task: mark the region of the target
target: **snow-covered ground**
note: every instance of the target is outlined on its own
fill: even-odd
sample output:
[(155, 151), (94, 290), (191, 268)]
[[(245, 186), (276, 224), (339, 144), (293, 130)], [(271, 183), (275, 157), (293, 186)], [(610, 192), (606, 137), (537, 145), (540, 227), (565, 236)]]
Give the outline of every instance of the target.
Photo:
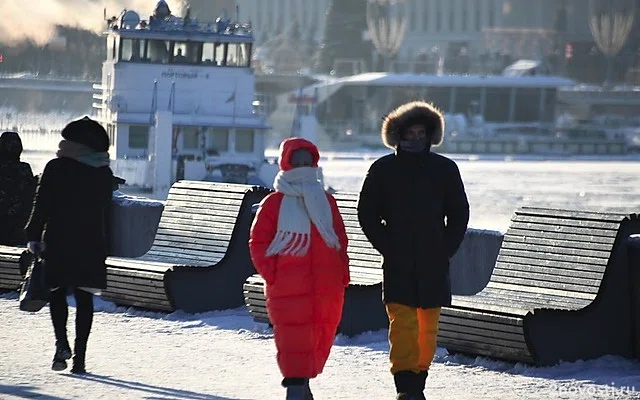
[[(144, 313), (115, 307), (110, 303), (98, 302), (88, 357), (88, 366), (92, 374), (81, 378), (65, 373), (54, 373), (49, 369), (53, 350), (52, 330), (47, 310), (32, 315), (18, 311), (16, 295), (2, 295), (0, 301), (0, 399), (36, 398), (49, 399), (282, 399), (285, 391), (279, 386), (280, 376), (275, 362), (272, 335), (265, 325), (255, 325), (245, 309), (197, 315)], [(484, 159), (456, 156), (471, 202), (471, 226), (479, 228), (505, 230), (515, 207), (526, 204), (542, 206), (615, 211), (640, 212), (640, 160), (560, 160), (526, 159), (512, 161), (488, 157)], [(640, 399), (640, 362), (611, 357), (585, 362), (570, 363), (548, 368), (536, 368), (517, 364), (447, 355), (446, 350), (439, 350), (428, 383), (429, 399)], [(325, 373), (312, 384), (317, 399), (390, 399), (394, 397), (392, 379), (388, 372), (386, 332), (382, 331), (351, 338), (338, 337)], [(381, 153), (367, 154), (336, 154), (322, 161), (326, 182), (340, 190), (357, 191), (368, 166)], [(53, 154), (26, 152), (24, 157), (38, 174)]]
[[(284, 399), (284, 390), (279, 384), (281, 378), (276, 365), (272, 334), (266, 326), (254, 323), (245, 308), (199, 315), (150, 313), (115, 307), (112, 303), (98, 301), (87, 361), (90, 375), (79, 377), (50, 371), (54, 342), (47, 309), (35, 315), (18, 311), (16, 294), (4, 294), (0, 299), (0, 399), (40, 398), (45, 399), (248, 399), (257, 400)], [(594, 157), (567, 160), (536, 157), (505, 158), (456, 155), (471, 204), (471, 227), (505, 231), (514, 210), (523, 205), (610, 211), (640, 212), (640, 159), (636, 156), (607, 160)], [(541, 368), (492, 360), (451, 355), (439, 348), (428, 382), (428, 399), (640, 399), (640, 362), (611, 357)], [(350, 338), (338, 337), (324, 374), (311, 383), (317, 399), (394, 399), (393, 381), (388, 371), (386, 330)], [(383, 153), (350, 153), (326, 154), (321, 162), (326, 182), (338, 190), (358, 191), (369, 164)], [(26, 152), (23, 157), (38, 174), (54, 153)], [(74, 316), (72, 307), (69, 328), (72, 337)]]
[[(272, 333), (266, 325), (254, 323), (245, 309), (190, 315), (179, 312), (168, 314), (144, 312), (116, 307), (110, 303), (98, 300), (87, 356), (88, 375), (80, 377), (67, 372), (57, 373), (49, 370), (54, 348), (53, 335), (47, 308), (33, 314), (18, 311), (17, 294), (0, 295), (0, 399), (128, 399), (259, 400), (284, 399), (284, 389), (279, 385), (281, 378), (276, 363)], [(432, 400), (529, 399), (640, 399), (640, 362), (613, 357), (541, 368), (480, 358), (451, 355), (439, 348), (427, 382), (427, 397)], [(311, 383), (316, 399), (357, 400), (365, 399), (382, 400), (394, 398), (393, 381), (388, 371), (386, 330), (349, 338), (338, 336), (324, 373)], [(72, 340), (75, 308), (70, 307), (69, 333)]]

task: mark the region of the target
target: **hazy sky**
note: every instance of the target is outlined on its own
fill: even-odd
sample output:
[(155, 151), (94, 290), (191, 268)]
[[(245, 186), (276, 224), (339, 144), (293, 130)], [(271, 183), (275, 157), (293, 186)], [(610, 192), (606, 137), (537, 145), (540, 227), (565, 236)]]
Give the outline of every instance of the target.
[[(8, 41), (30, 38), (41, 44), (46, 44), (55, 34), (55, 25), (64, 25), (80, 27), (98, 32), (104, 31), (103, 11), (106, 6), (107, 12), (107, 17), (116, 16), (125, 8), (137, 11), (143, 20), (152, 14), (157, 0), (40, 0), (36, 1), (14, 0), (1, 0), (0, 13), (0, 37), (4, 41)], [(182, 16), (182, 6), (185, 0), (166, 0), (170, 7), (173, 14)]]

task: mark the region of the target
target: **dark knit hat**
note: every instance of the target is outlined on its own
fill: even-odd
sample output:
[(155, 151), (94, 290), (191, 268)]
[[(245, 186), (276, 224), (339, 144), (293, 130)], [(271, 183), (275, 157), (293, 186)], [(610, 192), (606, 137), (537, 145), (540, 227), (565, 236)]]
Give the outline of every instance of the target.
[(86, 116), (81, 119), (73, 121), (66, 125), (62, 130), (61, 134), (64, 139), (82, 144), (89, 147), (97, 152), (107, 152), (109, 149), (109, 139), (106, 131), (98, 122)]
[(9, 131), (3, 132), (0, 136), (0, 158), (7, 159), (15, 160), (19, 160), (21, 154), (23, 150), (23, 146), (20, 138), (17, 132)]

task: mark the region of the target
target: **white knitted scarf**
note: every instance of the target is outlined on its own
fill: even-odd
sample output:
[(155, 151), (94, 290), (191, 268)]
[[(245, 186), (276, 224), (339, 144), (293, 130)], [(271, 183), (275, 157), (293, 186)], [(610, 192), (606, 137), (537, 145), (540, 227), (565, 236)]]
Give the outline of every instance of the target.
[(310, 245), (311, 222), (314, 225), (327, 245), (336, 249), (340, 248), (339, 240), (333, 228), (333, 221), (331, 208), (322, 184), (318, 181), (317, 168), (309, 167), (301, 167), (286, 171), (280, 171), (274, 181), (274, 189), (284, 195), (279, 211), (276, 234), (267, 251), (267, 256), (278, 254), (283, 255), (303, 256), (308, 252)]

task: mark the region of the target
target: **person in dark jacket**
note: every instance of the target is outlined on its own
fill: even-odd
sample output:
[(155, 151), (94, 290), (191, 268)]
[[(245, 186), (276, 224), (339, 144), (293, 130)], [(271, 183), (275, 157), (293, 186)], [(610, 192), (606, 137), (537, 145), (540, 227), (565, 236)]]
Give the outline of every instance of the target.
[(358, 206), (358, 218), (363, 231), (371, 243), (383, 256), (383, 297), (390, 323), (389, 332), (391, 369), (399, 399), (424, 399), (423, 393), (429, 368), (435, 354), (437, 328), (441, 307), (451, 304), (451, 292), (449, 262), (464, 238), (469, 217), (469, 206), (463, 183), (457, 165), (452, 160), (431, 151), (431, 146), (441, 144), (444, 130), (444, 116), (431, 104), (417, 100), (398, 107), (385, 118), (381, 131), (384, 144), (396, 151), (375, 161), (369, 169), (361, 189)]
[(0, 137), (0, 244), (14, 246), (26, 244), (26, 238), (24, 234), (24, 227), (31, 211), (36, 181), (29, 164), (19, 160), (23, 149), (22, 142), (17, 132), (4, 132)]
[(51, 288), (50, 309), (56, 340), (56, 349), (51, 369), (58, 371), (66, 369), (66, 360), (71, 359), (71, 351), (67, 337), (66, 325), (68, 316), (67, 293), (72, 289), (76, 302), (76, 332), (72, 373), (84, 373), (86, 348), (93, 317), (93, 295), (106, 288), (106, 261), (107, 251), (106, 218), (112, 195), (113, 174), (109, 166), (109, 141), (106, 131), (98, 122), (86, 117), (68, 124), (62, 131), (62, 139), (56, 158), (48, 162), (42, 174), (37, 190), (32, 213), (26, 229), (29, 250), (35, 254), (41, 254), (45, 262), (45, 275)]

